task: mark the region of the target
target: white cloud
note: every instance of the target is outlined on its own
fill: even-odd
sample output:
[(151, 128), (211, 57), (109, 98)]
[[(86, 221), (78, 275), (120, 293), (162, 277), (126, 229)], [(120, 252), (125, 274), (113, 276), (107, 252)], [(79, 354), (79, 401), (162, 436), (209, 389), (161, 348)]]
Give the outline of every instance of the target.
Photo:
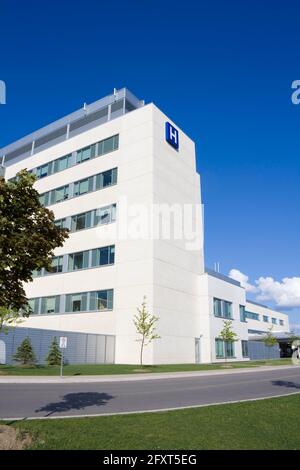
[(287, 278), (283, 278), (281, 282), (280, 281), (276, 281), (271, 277), (260, 277), (256, 282), (259, 290), (259, 294), (257, 297), (258, 300), (269, 300), (274, 301), (277, 306), (282, 307), (290, 308), (296, 307), (300, 307), (300, 277)]
[(240, 282), (247, 292), (253, 293), (257, 294), (255, 298), (259, 301), (269, 301), (274, 302), (276, 306), (283, 308), (293, 308), (300, 307), (300, 277), (284, 278), (280, 281), (276, 281), (271, 277), (261, 277), (255, 281), (255, 285), (248, 282), (249, 278), (248, 276), (236, 269), (232, 269), (229, 273), (230, 277)]
[(255, 293), (259, 292), (258, 291), (258, 288), (247, 281), (249, 281), (249, 277), (240, 271), (236, 269), (231, 269), (229, 273), (229, 277), (241, 283), (241, 286), (245, 288), (246, 292)]

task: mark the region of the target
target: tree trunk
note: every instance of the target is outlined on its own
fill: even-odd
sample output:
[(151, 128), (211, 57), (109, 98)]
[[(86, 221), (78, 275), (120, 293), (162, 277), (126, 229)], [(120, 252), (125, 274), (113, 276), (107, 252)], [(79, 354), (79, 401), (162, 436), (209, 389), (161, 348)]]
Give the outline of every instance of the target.
[(144, 337), (143, 337), (141, 345), (140, 358), (140, 364), (142, 368), (143, 365), (143, 353), (144, 341)]

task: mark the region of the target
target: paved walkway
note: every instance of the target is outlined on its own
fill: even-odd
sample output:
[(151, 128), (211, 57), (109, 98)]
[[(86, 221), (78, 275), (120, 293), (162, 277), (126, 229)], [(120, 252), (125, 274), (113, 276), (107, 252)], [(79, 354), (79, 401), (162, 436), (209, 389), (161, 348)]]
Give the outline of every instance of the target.
[(0, 376), (0, 384), (21, 384), (66, 383), (91, 383), (137, 381), (167, 379), (186, 378), (239, 374), (251, 372), (262, 372), (275, 370), (300, 369), (300, 366), (292, 365), (274, 366), (264, 366), (243, 368), (229, 369), (206, 370), (200, 371), (171, 372), (157, 373), (141, 373), (106, 375), (90, 375), (62, 376), (64, 377), (56, 376)]

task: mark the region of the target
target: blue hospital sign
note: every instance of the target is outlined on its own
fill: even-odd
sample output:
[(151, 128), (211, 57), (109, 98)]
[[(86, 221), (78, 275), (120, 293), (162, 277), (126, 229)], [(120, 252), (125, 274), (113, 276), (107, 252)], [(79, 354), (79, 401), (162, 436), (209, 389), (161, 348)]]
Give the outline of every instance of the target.
[(179, 149), (179, 134), (177, 129), (168, 122), (166, 122), (166, 140), (171, 146), (177, 150)]

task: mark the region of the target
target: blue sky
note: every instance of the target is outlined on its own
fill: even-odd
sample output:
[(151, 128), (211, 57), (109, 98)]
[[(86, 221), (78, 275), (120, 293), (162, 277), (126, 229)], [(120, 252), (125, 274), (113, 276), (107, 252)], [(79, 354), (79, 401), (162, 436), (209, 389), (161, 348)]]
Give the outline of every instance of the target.
[[(300, 53), (299, 2), (232, 0), (171, 2), (167, 0), (119, 1), (110, 2), (86, 0), (82, 2), (70, 1), (53, 2), (1, 0), (1, 59), (0, 78), (7, 84), (7, 104), (0, 107), (0, 147), (82, 106), (111, 92), (114, 87), (126, 86), (146, 102), (153, 101), (197, 142), (197, 166), (202, 178), (203, 201), (205, 205), (206, 264), (211, 267), (216, 260), (220, 262), (222, 272), (227, 273), (234, 267), (249, 276), (249, 282), (270, 276), (281, 284), (270, 287), (282, 289), (282, 278), (299, 278), (300, 251), (299, 246), (300, 220), (299, 214), (300, 196), (300, 105), (296, 106), (291, 103), (291, 82), (300, 78)], [(293, 323), (300, 324), (300, 301), (294, 300), (290, 316)], [(296, 298), (300, 288), (297, 280), (291, 291)]]

